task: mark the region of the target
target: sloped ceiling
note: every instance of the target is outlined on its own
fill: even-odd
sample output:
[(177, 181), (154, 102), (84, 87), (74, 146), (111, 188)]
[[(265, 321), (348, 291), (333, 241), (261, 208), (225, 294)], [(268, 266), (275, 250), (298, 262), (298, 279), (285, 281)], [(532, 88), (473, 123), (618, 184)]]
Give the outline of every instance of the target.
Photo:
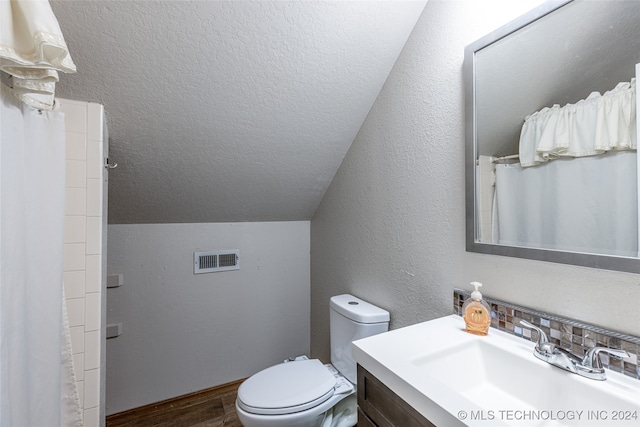
[(111, 161), (119, 164), (109, 177), (109, 223), (159, 223), (310, 220), (379, 92), (427, 1), (77, 1), (51, 0), (52, 6), (79, 72), (62, 76), (57, 88), (58, 97), (102, 103), (107, 111)]

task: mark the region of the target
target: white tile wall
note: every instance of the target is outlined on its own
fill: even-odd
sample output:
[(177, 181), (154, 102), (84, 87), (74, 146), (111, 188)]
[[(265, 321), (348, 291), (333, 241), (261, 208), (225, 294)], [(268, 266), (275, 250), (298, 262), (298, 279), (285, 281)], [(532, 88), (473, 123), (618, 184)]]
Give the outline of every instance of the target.
[(67, 299), (80, 298), (84, 297), (85, 293), (85, 271), (69, 271), (64, 273), (64, 284), (65, 296)]
[(492, 226), (493, 204), (495, 185), (494, 186), (495, 167), (490, 156), (479, 156), (479, 161), (477, 169), (477, 179), (478, 183), (477, 192), (477, 200), (479, 207), (477, 212), (479, 221), (480, 232), (478, 237), (481, 243), (492, 243)]
[(66, 188), (65, 195), (65, 215), (86, 215), (86, 188)]
[(65, 217), (64, 228), (64, 243), (81, 243), (86, 241), (86, 217), (78, 215), (78, 216), (68, 215)]
[(85, 405), (85, 414), (87, 409), (88, 408), (95, 408), (99, 406), (100, 387), (99, 378), (100, 378), (99, 369), (92, 369), (88, 370), (85, 370), (85, 391), (84, 395)]
[(104, 386), (101, 382), (101, 355), (104, 350), (101, 306), (102, 295), (102, 244), (103, 158), (102, 154), (103, 140), (103, 107), (99, 104), (59, 99), (61, 111), (65, 113), (66, 137), (66, 176), (64, 268), (64, 287), (71, 333), (74, 367), (80, 400), (83, 409), (84, 425), (88, 427), (105, 425), (100, 416), (101, 390)]

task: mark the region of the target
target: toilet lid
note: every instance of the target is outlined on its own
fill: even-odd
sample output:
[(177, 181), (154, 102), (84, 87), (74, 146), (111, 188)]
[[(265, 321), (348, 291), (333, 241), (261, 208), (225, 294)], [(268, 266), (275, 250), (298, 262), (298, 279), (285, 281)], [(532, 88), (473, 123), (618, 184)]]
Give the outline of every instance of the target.
[(302, 411), (316, 406), (330, 398), (333, 394), (336, 379), (330, 371), (317, 359), (284, 363), (273, 366), (257, 373), (243, 382), (238, 390), (238, 405), (247, 412), (258, 414), (285, 414)]

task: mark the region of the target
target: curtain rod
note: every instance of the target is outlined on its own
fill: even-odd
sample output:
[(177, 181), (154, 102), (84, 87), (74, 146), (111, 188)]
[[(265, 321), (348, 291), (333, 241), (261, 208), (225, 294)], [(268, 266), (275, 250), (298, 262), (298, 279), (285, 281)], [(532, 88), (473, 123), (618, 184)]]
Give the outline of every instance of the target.
[(519, 155), (517, 154), (513, 154), (515, 155), (509, 155), (500, 157), (496, 157), (492, 158), (491, 162), (493, 163), (497, 163), (502, 161), (515, 159), (519, 159)]

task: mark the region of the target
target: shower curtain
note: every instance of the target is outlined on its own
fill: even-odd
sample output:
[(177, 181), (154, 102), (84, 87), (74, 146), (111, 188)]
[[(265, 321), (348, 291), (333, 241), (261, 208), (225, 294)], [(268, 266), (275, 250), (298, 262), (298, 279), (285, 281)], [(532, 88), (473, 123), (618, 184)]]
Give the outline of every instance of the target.
[(558, 105), (535, 112), (526, 118), (521, 131), (519, 146), (519, 164), (496, 164), (493, 241), (500, 244), (578, 252), (634, 257), (638, 257), (638, 193), (637, 158), (636, 78), (623, 82), (603, 94), (594, 91), (585, 99), (562, 107)]
[(0, 426), (81, 426), (82, 422), (71, 357), (70, 341), (63, 297), (63, 248), (65, 149), (64, 115), (57, 111), (39, 111), (19, 101), (4, 85), (0, 84)]
[(635, 151), (615, 151), (604, 155), (571, 159), (559, 159), (534, 167), (524, 168), (517, 164), (509, 165), (496, 165), (496, 207), (497, 235), (493, 237), (497, 243), (515, 246), (541, 248), (634, 257), (638, 256), (638, 203), (636, 173), (637, 163)]

